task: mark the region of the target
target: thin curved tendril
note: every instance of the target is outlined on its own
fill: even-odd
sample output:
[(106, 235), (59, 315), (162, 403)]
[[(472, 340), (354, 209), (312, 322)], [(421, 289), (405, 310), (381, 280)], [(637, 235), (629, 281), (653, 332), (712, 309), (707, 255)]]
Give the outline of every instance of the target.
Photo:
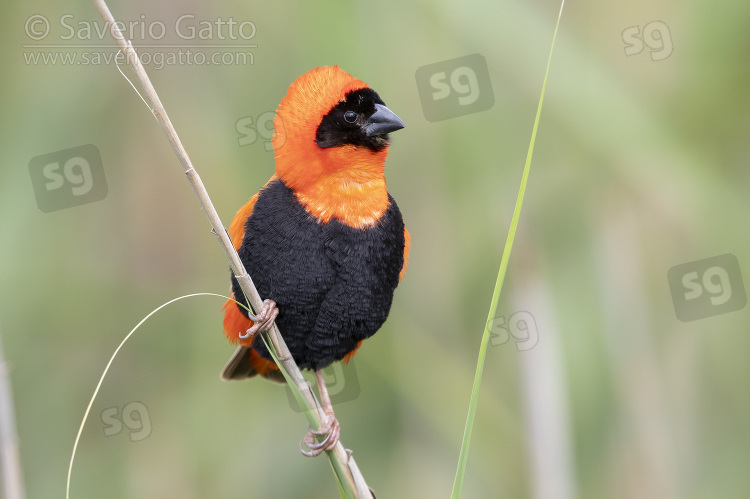
[(66, 499), (69, 499), (70, 485), (72, 470), (76, 452), (83, 429), (88, 417), (92, 406), (108, 371), (115, 358), (125, 343), (142, 324), (157, 312), (168, 305), (182, 299), (197, 296), (212, 296), (221, 297), (227, 299), (232, 298), (216, 293), (193, 293), (170, 300), (152, 311), (137, 324), (120, 343), (109, 360), (98, 382), (91, 399), (87, 407), (75, 440), (72, 453), (67, 477), (66, 494)]

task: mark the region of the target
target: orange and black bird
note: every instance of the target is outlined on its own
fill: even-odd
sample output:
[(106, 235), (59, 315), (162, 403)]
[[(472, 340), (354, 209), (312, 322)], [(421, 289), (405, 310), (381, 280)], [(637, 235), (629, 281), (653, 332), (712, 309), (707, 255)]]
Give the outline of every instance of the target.
[[(315, 370), (327, 421), (318, 432), (308, 432), (303, 442), (311, 449), (305, 455), (317, 455), (337, 444), (339, 430), (320, 370), (337, 361), (348, 361), (364, 340), (376, 333), (389, 315), (395, 289), (404, 273), (409, 251), (409, 236), (398, 207), (386, 188), (384, 167), (389, 147), (389, 134), (406, 126), (368, 85), (333, 65), (311, 70), (293, 82), (279, 105), (274, 122), (275, 175), (236, 213), (229, 230), (233, 244), (265, 304), (254, 321), (232, 300), (225, 302), (224, 331), (229, 340), (240, 345), (222, 373), (222, 378), (228, 380), (260, 376), (284, 383), (284, 379), (257, 332), (270, 328), (274, 320), (300, 369)], [(235, 276), (231, 276), (233, 299), (247, 306)], [(327, 436), (320, 444), (311, 434)]]

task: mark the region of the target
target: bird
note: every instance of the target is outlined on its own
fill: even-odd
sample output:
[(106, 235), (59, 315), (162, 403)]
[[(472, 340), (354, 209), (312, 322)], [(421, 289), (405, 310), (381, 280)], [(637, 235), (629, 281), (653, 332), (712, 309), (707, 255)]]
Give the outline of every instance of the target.
[(264, 186), (236, 213), (228, 230), (232, 243), (264, 302), (261, 310), (253, 317), (235, 275), (231, 275), (231, 295), (224, 305), (223, 331), (230, 342), (239, 345), (220, 375), (226, 381), (258, 376), (284, 384), (285, 380), (258, 333), (277, 325), (298, 367), (315, 372), (326, 422), (317, 430), (309, 429), (299, 447), (305, 456), (315, 456), (336, 446), (340, 431), (321, 370), (336, 361), (348, 362), (365, 340), (377, 332), (388, 317), (395, 290), (406, 271), (411, 241), (398, 205), (386, 188), (384, 169), (390, 143), (390, 134), (405, 127), (404, 122), (388, 108), (378, 94), (365, 83), (335, 65), (314, 68), (296, 79), (289, 87), (275, 114), (273, 138), (275, 172)]

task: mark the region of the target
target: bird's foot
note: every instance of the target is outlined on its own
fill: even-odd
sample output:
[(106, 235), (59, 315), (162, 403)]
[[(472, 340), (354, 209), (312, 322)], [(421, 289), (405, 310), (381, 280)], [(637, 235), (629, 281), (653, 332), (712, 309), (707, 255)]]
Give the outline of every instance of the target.
[(244, 335), (242, 334), (239, 335), (241, 339), (245, 339), (253, 337), (260, 332), (270, 330), (273, 326), (275, 320), (279, 313), (275, 301), (266, 298), (263, 303), (262, 307), (258, 314), (253, 319), (254, 323), (252, 327), (247, 330)]
[[(310, 429), (300, 443), (300, 452), (307, 457), (315, 457), (319, 455), (323, 452), (333, 450), (339, 441), (340, 431), (340, 424), (332, 413), (328, 415), (326, 423), (317, 430)], [(325, 435), (323, 441), (318, 441), (317, 437)], [(305, 451), (303, 444), (309, 449)]]
[[(302, 454), (308, 457), (315, 457), (319, 455), (323, 452), (333, 450), (336, 446), (339, 440), (340, 430), (340, 425), (335, 416), (333, 408), (328, 392), (325, 380), (321, 370), (316, 370), (315, 375), (321, 399), (323, 414), (325, 421), (319, 429), (315, 430), (310, 429), (300, 444), (300, 450)], [(316, 439), (320, 436), (326, 436), (321, 442)], [(310, 451), (306, 451), (301, 445), (305, 444)]]

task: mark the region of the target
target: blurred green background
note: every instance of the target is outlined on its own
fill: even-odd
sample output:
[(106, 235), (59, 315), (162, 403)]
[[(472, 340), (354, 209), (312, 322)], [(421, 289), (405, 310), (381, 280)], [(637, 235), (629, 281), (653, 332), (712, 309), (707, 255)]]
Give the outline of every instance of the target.
[[(558, 36), (525, 204), (498, 314), (517, 336), (512, 314), (528, 311), (537, 345), (498, 335), (487, 356), (464, 492), (466, 498), (750, 498), (749, 308), (745, 307), (682, 323), (676, 315), (666, 271), (674, 266), (732, 252), (745, 273), (750, 272), (750, 239), (747, 230), (750, 139), (748, 2), (594, 2), (568, 2)], [(177, 52), (166, 45), (191, 45), (193, 53), (252, 53), (245, 63), (145, 65), (224, 222), (274, 173), (265, 130), (254, 140), (250, 123), (275, 109), (291, 81), (314, 66), (336, 64), (371, 85), (408, 126), (394, 135), (386, 170), (390, 193), (397, 199), (413, 239), (409, 271), (397, 291), (390, 319), (351, 362), (357, 373), (356, 398), (336, 405), (343, 438), (379, 498), (450, 496), (479, 344), (519, 183), (559, 3), (555, 2), (243, 2), (109, 2), (115, 18), (135, 24), (134, 45), (155, 45), (143, 53)], [(168, 300), (193, 292), (228, 292), (228, 265), (166, 139), (148, 110), (112, 63), (81, 63), (84, 53), (114, 54), (111, 39), (77, 30), (103, 24), (91, 2), (5, 2), (1, 8), (3, 74), (1, 88), (3, 167), (0, 171), (0, 326), (14, 395), (22, 462), (28, 498), (62, 497), (75, 434), (98, 378), (118, 343), (147, 313)], [(83, 433), (73, 472), (71, 498), (329, 498), (337, 495), (327, 459), (304, 459), (296, 448), (307, 427), (303, 417), (290, 409), (284, 388), (266, 382), (222, 383), (218, 373), (232, 351), (221, 331), (221, 299), (204, 297), (182, 300), (156, 314), (125, 345), (104, 382)], [(485, 57), (495, 99), (491, 109), (437, 122), (426, 121), (414, 75), (419, 67), (476, 53)], [(100, 201), (45, 213), (38, 208), (28, 165), (34, 157), (88, 144), (98, 147), (106, 177), (107, 195)], [(180, 39), (173, 25), (187, 13), (191, 22), (251, 21), (257, 29), (250, 40)], [(163, 39), (139, 33), (158, 21), (167, 28)], [(76, 53), (74, 63), (39, 59)], [(41, 20), (49, 22), (49, 35), (36, 41)], [(232, 43), (256, 45), (250, 49), (207, 47)]]

